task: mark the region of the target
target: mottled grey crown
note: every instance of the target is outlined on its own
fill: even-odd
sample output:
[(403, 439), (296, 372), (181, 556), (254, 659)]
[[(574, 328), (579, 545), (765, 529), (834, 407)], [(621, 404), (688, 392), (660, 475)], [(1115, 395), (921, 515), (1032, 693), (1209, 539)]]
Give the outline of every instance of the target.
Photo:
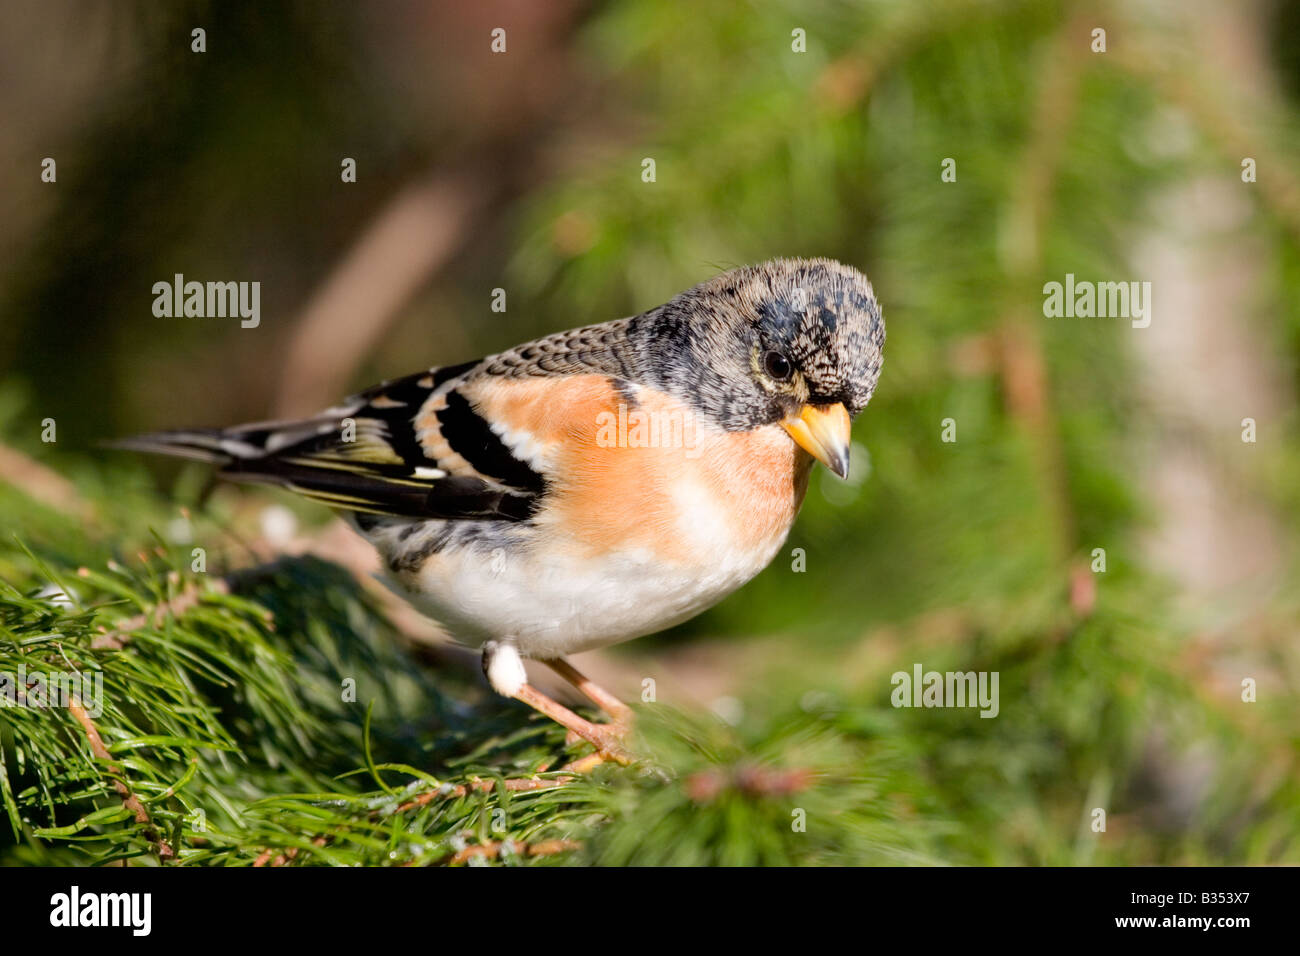
[[(636, 316), (554, 334), (451, 371), (510, 376), (602, 373), (620, 381), (660, 388), (690, 405), (703, 417), (729, 430), (745, 430), (784, 419), (804, 405), (844, 404), (855, 417), (869, 402), (880, 374), (885, 325), (869, 280), (856, 270), (830, 259), (777, 259), (762, 264), (732, 270), (680, 294), (667, 303)], [(765, 365), (769, 355), (779, 356), (789, 367), (789, 377), (773, 377)]]
[[(884, 321), (869, 280), (855, 269), (830, 259), (777, 259), (761, 264), (732, 270), (676, 296), (666, 304), (629, 320), (627, 336), (640, 377), (689, 403), (703, 415), (730, 430), (743, 430), (783, 419), (804, 404), (823, 405), (842, 403), (855, 417), (869, 402), (880, 374), (885, 333)], [(785, 380), (768, 374), (769, 352), (789, 363), (790, 375)]]

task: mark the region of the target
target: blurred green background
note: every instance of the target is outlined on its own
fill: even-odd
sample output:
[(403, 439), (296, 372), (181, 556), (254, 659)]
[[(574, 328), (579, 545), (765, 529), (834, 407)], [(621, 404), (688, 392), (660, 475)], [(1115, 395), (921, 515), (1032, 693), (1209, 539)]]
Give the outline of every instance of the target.
[[(306, 534), (331, 516), (272, 492), (212, 487), (205, 470), (131, 459), (95, 443), (148, 429), (241, 422), (310, 411), (382, 378), (477, 357), (550, 331), (641, 312), (721, 270), (779, 255), (833, 256), (871, 277), (888, 323), (886, 361), (877, 395), (856, 424), (853, 483), (818, 472), (789, 545), (757, 582), (677, 631), (576, 660), (634, 700), (652, 676), (661, 701), (717, 714), (758, 740), (778, 713), (817, 714), (840, 740), (871, 740), (906, 780), (881, 786), (902, 820), (926, 826), (925, 851), (934, 861), (1016, 863), (1300, 862), (1300, 583), (1295, 546), (1300, 515), (1300, 149), (1300, 4), (1279, 2), (926, 2), (323, 4), (10, 2), (0, 37), (0, 221), (0, 478), (19, 490), (0, 499), (0, 522), (37, 552), (85, 562), (49, 515), (79, 495), (111, 515), (121, 537), (103, 548), (130, 554), (187, 507), (218, 510), (243, 537), (268, 536), (265, 505), (288, 506)], [(890, 708), (890, 675), (917, 662), (932, 670), (999, 671), (1001, 714)], [(153, 316), (154, 282), (187, 279), (261, 281), (261, 323)], [(1043, 283), (1078, 279), (1152, 282), (1153, 322), (1043, 316)], [(16, 588), (36, 580), (17, 551), (0, 564)], [(1108, 810), (1106, 833), (1090, 831), (1094, 807)], [(57, 160), (57, 182), (40, 181), (43, 158)], [(340, 180), (343, 159), (356, 159), (356, 183)], [(206, 30), (206, 53), (191, 51), (193, 28)], [(493, 289), (506, 290), (507, 311), (492, 312)], [(1242, 680), (1256, 682), (1258, 701), (1242, 702)], [(57, 422), (57, 442), (41, 441), (44, 420)]]

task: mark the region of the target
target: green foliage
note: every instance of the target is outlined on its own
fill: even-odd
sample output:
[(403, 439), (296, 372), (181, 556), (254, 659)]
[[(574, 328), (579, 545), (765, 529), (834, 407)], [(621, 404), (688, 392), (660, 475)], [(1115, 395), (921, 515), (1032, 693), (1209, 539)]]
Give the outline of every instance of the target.
[[(284, 559), (227, 576), (235, 593), (227, 594), (187, 568), (188, 547), (167, 545), (137, 526), (112, 532), (121, 544), (133, 539), (148, 549), (95, 570), (66, 561), (52, 548), (33, 549), (17, 536), (0, 545), (0, 674), (27, 675), (24, 692), (34, 693), (33, 675), (78, 673), (102, 678), (102, 699), (84, 696), (110, 757), (96, 760), (85, 727), (52, 692), (23, 706), (0, 706), (0, 789), (7, 821), (0, 842), (0, 864), (105, 864), (122, 860), (192, 865), (246, 865), (260, 861), (354, 865), (447, 863), (469, 847), (495, 847), (494, 858), (507, 862), (531, 860), (528, 849), (569, 840), (560, 858), (614, 862), (785, 863), (898, 858), (909, 839), (888, 824), (884, 798), (828, 722), (797, 714), (750, 750), (728, 737), (720, 725), (666, 713), (650, 716), (646, 764), (577, 776), (544, 770), (575, 756), (558, 727), (494, 698), (471, 708), (462, 701), (479, 693), (420, 665), (403, 647), (347, 573), (316, 559)], [(0, 503), (11, 526), (27, 522), (71, 539), (75, 522), (7, 493)], [(791, 769), (794, 787), (735, 789), (724, 781), (748, 767)], [(688, 795), (691, 776), (716, 772), (725, 783), (708, 798)], [(556, 780), (556, 787), (513, 792), (505, 779)], [(154, 621), (153, 610), (193, 593), (202, 599)], [(800, 805), (811, 818), (808, 836), (791, 830), (791, 810)], [(119, 782), (142, 803), (149, 819), (140, 821), (125, 805)], [(149, 623), (119, 633), (116, 629), (143, 612)], [(644, 840), (646, 821), (654, 821), (657, 836)]]
[[(93, 720), (112, 758), (96, 760), (84, 729), (64, 707), (0, 707), (0, 793), (4, 806), (0, 864), (158, 862), (160, 843), (172, 849), (168, 865), (434, 864), (452, 862), (597, 862), (610, 864), (1039, 863), (1270, 861), (1293, 858), (1300, 833), (1294, 779), (1276, 778), (1261, 790), (1257, 768), (1285, 740), (1295, 714), (1273, 703), (1248, 734), (1176, 672), (1178, 640), (1153, 626), (1149, 606), (1162, 600), (1119, 571), (1090, 619), (1080, 621), (1050, 598), (1027, 604), (986, 600), (952, 620), (921, 620), (911, 634), (876, 633), (870, 660), (846, 647), (813, 649), (790, 667), (777, 656), (747, 698), (739, 727), (653, 703), (640, 706), (639, 764), (574, 778), (555, 770), (578, 753), (551, 724), (434, 669), (404, 646), (346, 572), (316, 559), (283, 559), (227, 575), (234, 593), (222, 593), (188, 567), (189, 551), (145, 530), (167, 518), (158, 504), (118, 529), (77, 521), (5, 492), (0, 502), (8, 526), (38, 528), (50, 539), (113, 538), (119, 557), (95, 569), (17, 536), (0, 543), (0, 673), (82, 672), (103, 676), (103, 712)], [(1157, 815), (1122, 840), (1100, 840), (1085, 827), (1090, 805), (1131, 806), (1135, 817), (1158, 812), (1142, 794), (1145, 752), (1153, 726), (1173, 753), (1209, 746), (1228, 772), (1215, 775), (1190, 830), (1162, 832)], [(1001, 676), (1001, 713), (987, 721), (973, 711), (894, 709), (888, 673), (922, 651), (927, 669), (995, 669)], [(104, 646), (105, 630), (197, 590), (200, 602), (123, 634), (123, 647)], [(118, 780), (143, 803), (150, 819), (140, 823), (125, 806)], [(515, 792), (506, 779), (553, 779), (554, 787)], [(192, 517), (201, 534), (219, 534), (200, 512)]]
[[(176, 851), (168, 864), (633, 863), (1235, 864), (1300, 861), (1300, 566), (1300, 421), (1293, 404), (1300, 354), (1300, 231), (1282, 182), (1299, 141), (1294, 107), (1242, 114), (1262, 158), (1259, 184), (1240, 184), (1238, 145), (1198, 85), (1200, 40), (1105, 4), (1111, 53), (1069, 53), (1069, 18), (1089, 4), (942, 2), (703, 5), (689, 16), (656, 1), (600, 4), (566, 40), (586, 124), (497, 171), (521, 185), (355, 371), (353, 385), (479, 355), (546, 332), (638, 312), (725, 267), (779, 255), (830, 255), (863, 269), (873, 280), (890, 329), (880, 390), (857, 423), (852, 485), (818, 473), (786, 550), (743, 592), (681, 628), (612, 653), (644, 670), (708, 636), (735, 727), (701, 710), (640, 705), (643, 764), (560, 781), (556, 770), (579, 753), (558, 729), (409, 648), (347, 574), (319, 560), (260, 562), (237, 544), (261, 495), (212, 494), (196, 468), (163, 485), (93, 449), (93, 439), (149, 428), (263, 417), (274, 393), (279, 347), (212, 323), (160, 323), (147, 313), (149, 284), (174, 272), (266, 276), (265, 335), (282, 327), (391, 193), (440, 163), (462, 95), (419, 99), (360, 43), (349, 8), (277, 9), (274, 18), (211, 8), (224, 43), (196, 67), (182, 47), (157, 61), (165, 94), (126, 119), (111, 110), (70, 151), (48, 226), (2, 291), (0, 437), (75, 481), (92, 514), (42, 506), (0, 483), (0, 672), (74, 670), (103, 674), (106, 710), (94, 720), (112, 760), (95, 759), (84, 727), (65, 709), (0, 708), (0, 863), (156, 862), (162, 841)], [(1155, 405), (1124, 322), (1043, 319), (1041, 284), (1064, 277), (1135, 279), (1134, 245), (1176, 227), (1161, 195), (1194, 179), (1248, 192), (1239, 226), (1221, 241), (1258, 251), (1248, 314), (1223, 317), (1250, 329), (1281, 368), (1282, 398), (1254, 446), (1238, 442), (1236, 407), (1193, 440), (1225, 487), (1258, 508), (1283, 543), (1275, 579), (1207, 597), (1171, 582), (1146, 552), (1162, 493), (1144, 478), (1148, 449), (1186, 424)], [(999, 673), (1001, 712), (892, 707), (892, 674), (925, 669)], [(122, 648), (92, 646), (105, 630), (197, 590), (199, 604), (134, 630)], [(213, 551), (208, 575), (192, 572), (188, 545), (167, 530), (181, 505), (192, 510), (193, 538)], [(368, 143), (361, 182), (340, 192), (335, 152)], [(151, 50), (194, 17), (164, 13), (141, 41)], [(35, 422), (57, 416), (60, 443), (41, 446)], [(117, 779), (148, 809), (148, 825), (125, 808)], [(1158, 290), (1156, 323), (1179, 323), (1171, 298)], [(486, 289), (508, 288), (509, 312), (489, 313)], [(118, 97), (144, 102), (151, 86), (138, 76)], [(532, 777), (558, 785), (517, 791), (503, 781)], [(789, 50), (794, 26), (807, 30), (807, 53)], [(1241, 701), (1242, 678), (1258, 680), (1258, 702)], [(956, 158), (957, 182), (939, 181), (943, 158)], [(957, 421), (958, 442), (939, 441), (943, 419)], [(364, 85), (321, 84), (335, 68)], [(1106, 572), (1089, 571), (1094, 547), (1107, 550)], [(657, 181), (640, 180), (643, 158), (656, 159)], [(1108, 812), (1106, 833), (1090, 829), (1096, 807)]]

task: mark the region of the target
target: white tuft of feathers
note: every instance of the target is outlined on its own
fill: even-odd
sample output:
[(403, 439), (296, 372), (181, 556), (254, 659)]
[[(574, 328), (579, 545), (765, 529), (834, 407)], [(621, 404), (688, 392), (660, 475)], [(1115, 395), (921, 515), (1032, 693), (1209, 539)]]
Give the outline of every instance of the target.
[(494, 641), (486, 663), (486, 674), (490, 684), (496, 692), (506, 697), (512, 698), (516, 696), (527, 681), (527, 674), (521, 657), (513, 644)]

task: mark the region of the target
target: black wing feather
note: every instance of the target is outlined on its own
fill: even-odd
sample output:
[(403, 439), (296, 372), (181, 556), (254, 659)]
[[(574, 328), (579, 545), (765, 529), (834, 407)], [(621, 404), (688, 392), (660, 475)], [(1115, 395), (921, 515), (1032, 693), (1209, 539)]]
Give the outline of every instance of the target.
[(421, 409), (437, 390), (480, 364), (473, 362), (445, 369), (433, 369), (376, 386), (319, 415), (305, 420), (258, 423), (234, 428), (162, 432), (116, 442), (118, 447), (199, 459), (221, 466), (221, 474), (231, 480), (279, 485), (345, 511), (421, 518), (525, 520), (535, 512), (545, 481), (526, 464), (515, 459), (488, 425), (453, 388), (447, 391), (447, 407), (437, 414), (438, 426), (448, 444), (477, 471), (473, 474), (450, 474), (426, 454), (417, 435), (415, 421)]

